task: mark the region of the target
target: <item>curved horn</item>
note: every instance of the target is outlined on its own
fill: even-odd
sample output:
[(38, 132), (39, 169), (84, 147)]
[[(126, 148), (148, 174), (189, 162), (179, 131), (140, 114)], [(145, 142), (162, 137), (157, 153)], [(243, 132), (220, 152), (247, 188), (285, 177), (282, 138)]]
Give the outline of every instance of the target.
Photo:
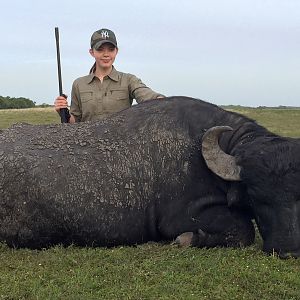
[(221, 149), (218, 143), (219, 137), (222, 132), (234, 130), (228, 126), (216, 126), (207, 130), (202, 139), (202, 154), (207, 165), (210, 170), (217, 175), (225, 180), (232, 181), (237, 181), (241, 180), (240, 173), (241, 167), (236, 164), (235, 157), (227, 154)]

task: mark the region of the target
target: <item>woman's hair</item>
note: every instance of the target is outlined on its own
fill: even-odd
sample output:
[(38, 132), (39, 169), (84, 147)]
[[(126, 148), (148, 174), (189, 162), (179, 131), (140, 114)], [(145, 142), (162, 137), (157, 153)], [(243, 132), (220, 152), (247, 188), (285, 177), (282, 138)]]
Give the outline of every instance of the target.
[(91, 68), (89, 72), (89, 74), (91, 74), (95, 72), (96, 70), (96, 61)]

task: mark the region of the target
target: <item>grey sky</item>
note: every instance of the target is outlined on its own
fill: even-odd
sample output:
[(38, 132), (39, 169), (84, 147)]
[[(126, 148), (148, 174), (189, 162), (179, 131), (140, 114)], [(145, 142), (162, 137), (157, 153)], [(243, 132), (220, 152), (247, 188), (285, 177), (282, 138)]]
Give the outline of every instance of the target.
[(52, 104), (58, 92), (54, 30), (55, 25), (59, 27), (64, 92), (69, 95), (73, 80), (87, 74), (93, 60), (88, 52), (91, 33), (105, 26), (115, 31), (119, 46), (119, 52), (115, 65), (118, 70), (134, 74), (139, 77), (153, 89), (166, 95), (186, 95), (206, 100), (218, 104), (232, 104), (252, 106), (274, 106), (283, 105), (300, 106), (300, 0), (206, 0), (168, 0), (143, 0), (129, 1), (125, 0), (105, 1), (87, 0), (71, 1), (55, 0), (47, 1), (12, 1), (1, 1), (0, 40), (0, 96), (27, 97), (38, 103), (47, 103)]

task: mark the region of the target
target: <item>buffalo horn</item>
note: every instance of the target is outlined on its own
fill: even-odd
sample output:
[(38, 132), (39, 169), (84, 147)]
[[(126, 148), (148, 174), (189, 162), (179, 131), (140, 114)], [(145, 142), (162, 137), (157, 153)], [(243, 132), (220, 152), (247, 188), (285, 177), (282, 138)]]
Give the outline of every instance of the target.
[(241, 180), (240, 176), (240, 172), (241, 168), (236, 164), (235, 157), (227, 154), (220, 148), (218, 141), (220, 136), (222, 132), (234, 130), (228, 126), (216, 126), (207, 130), (202, 139), (202, 154), (205, 161), (209, 169), (217, 175), (225, 180), (232, 181), (237, 181)]

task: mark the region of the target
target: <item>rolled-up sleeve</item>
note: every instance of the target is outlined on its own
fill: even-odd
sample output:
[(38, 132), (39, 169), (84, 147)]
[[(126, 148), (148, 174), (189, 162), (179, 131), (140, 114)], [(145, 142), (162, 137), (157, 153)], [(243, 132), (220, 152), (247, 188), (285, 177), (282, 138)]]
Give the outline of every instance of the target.
[(71, 99), (70, 112), (74, 117), (76, 122), (80, 122), (82, 117), (82, 113), (81, 104), (79, 100), (79, 91), (77, 82), (76, 80), (73, 82), (71, 94)]
[(140, 103), (151, 99), (155, 99), (159, 97), (163, 97), (165, 96), (161, 94), (154, 91), (145, 85), (140, 79), (135, 76), (131, 74), (127, 74), (130, 76), (129, 79), (129, 90), (131, 98), (135, 99), (138, 103)]

